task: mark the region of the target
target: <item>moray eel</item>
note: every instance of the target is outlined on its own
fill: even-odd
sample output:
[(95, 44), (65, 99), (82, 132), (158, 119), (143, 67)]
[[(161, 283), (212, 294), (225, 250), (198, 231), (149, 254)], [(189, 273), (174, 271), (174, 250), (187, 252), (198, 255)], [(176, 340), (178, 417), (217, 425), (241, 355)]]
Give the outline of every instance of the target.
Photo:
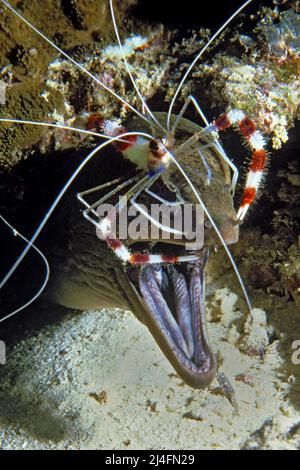
[[(202, 388), (210, 384), (216, 374), (217, 362), (211, 347), (207, 331), (205, 311), (205, 293), (204, 272), (208, 257), (209, 249), (221, 243), (208, 223), (205, 228), (205, 242), (203, 248), (198, 251), (198, 261), (171, 265), (145, 265), (141, 266), (123, 265), (106, 244), (96, 236), (95, 227), (82, 217), (82, 208), (76, 200), (73, 186), (67, 210), (63, 210), (63, 217), (59, 227), (55, 231), (64, 231), (64, 237), (59, 236), (59, 244), (55, 244), (50, 258), (52, 275), (48, 295), (53, 301), (70, 308), (86, 310), (106, 307), (130, 310), (146, 326), (163, 353), (186, 384), (195, 388)], [(194, 184), (210, 212), (227, 244), (235, 243), (238, 239), (238, 227), (235, 223), (236, 215), (230, 190), (230, 174), (227, 166), (214, 149), (205, 151), (206, 160), (212, 172), (211, 183), (207, 184), (207, 171), (195, 148), (191, 148), (183, 154), (176, 155)], [(76, 184), (79, 191), (101, 184), (112, 179), (111, 169), (119, 165), (114, 163), (114, 157), (105, 157), (100, 155), (94, 159)], [(145, 240), (138, 242), (128, 239), (125, 244), (135, 250), (157, 253), (185, 254), (185, 241)], [(173, 185), (178, 189), (184, 200), (192, 203), (196, 202), (189, 186), (175, 168), (170, 168), (168, 176)], [(183, 119), (177, 131), (175, 148), (200, 128), (190, 121)], [(128, 129), (150, 131), (134, 119), (127, 125)], [(153, 190), (158, 194), (165, 194), (166, 186), (160, 178)], [(143, 203), (150, 204), (145, 196)]]

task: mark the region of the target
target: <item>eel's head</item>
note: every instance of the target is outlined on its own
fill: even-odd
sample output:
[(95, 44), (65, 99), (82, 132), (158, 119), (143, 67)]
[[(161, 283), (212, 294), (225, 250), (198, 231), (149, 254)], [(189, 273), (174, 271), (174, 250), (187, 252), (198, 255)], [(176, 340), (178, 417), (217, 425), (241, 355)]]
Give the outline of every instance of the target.
[[(205, 277), (204, 273), (210, 249), (219, 246), (222, 242), (207, 217), (200, 221), (196, 219), (196, 223), (202, 223), (204, 228), (203, 247), (192, 252), (187, 247), (186, 240), (166, 243), (162, 240), (152, 246), (151, 253), (161, 253), (169, 255), (184, 255), (197, 254), (197, 260), (181, 263), (164, 265), (150, 264), (136, 268), (130, 267), (126, 268), (132, 287), (140, 303), (140, 307), (133, 307), (134, 314), (145, 323), (156, 342), (184, 382), (194, 388), (202, 388), (208, 386), (214, 378), (217, 370), (217, 361), (211, 346), (207, 329), (205, 309)], [(238, 229), (231, 191), (229, 171), (213, 148), (205, 153), (208, 164), (211, 170), (211, 180), (208, 185), (205, 166), (199, 164), (199, 154), (194, 147), (182, 155), (175, 156), (185, 170), (218, 229), (223, 241), (227, 246), (238, 241)], [(189, 183), (174, 166), (168, 173), (169, 179), (186, 202), (196, 205), (200, 203), (193, 192)]]
[[(146, 325), (160, 348), (185, 383), (194, 388), (202, 388), (208, 386), (214, 378), (217, 370), (217, 361), (211, 346), (207, 329), (205, 307), (205, 270), (210, 250), (220, 245), (220, 240), (208, 219), (205, 216), (201, 222), (196, 219), (196, 223), (203, 223), (204, 235), (203, 246), (191, 252), (185, 239), (179, 242), (159, 240), (156, 244), (152, 245), (150, 253), (157, 254), (187, 256), (193, 254), (197, 256), (196, 260), (172, 264), (149, 264), (138, 267), (126, 266), (126, 271), (140, 304), (132, 309), (136, 316)], [(229, 184), (224, 183), (224, 179), (217, 178), (203, 191), (205, 182), (198, 179), (195, 170), (191, 176), (195, 187), (199, 192), (226, 245), (230, 245), (238, 240), (238, 227)], [(195, 199), (191, 193), (189, 184), (178, 175), (177, 185), (184, 200), (196, 204)]]
[[(196, 255), (193, 261), (178, 263), (131, 265), (122, 263), (104, 241), (100, 241), (95, 235), (95, 227), (84, 219), (76, 207), (75, 218), (70, 223), (71, 229), (68, 235), (68, 243), (69, 257), (64, 256), (58, 264), (58, 281), (54, 285), (54, 300), (68, 307), (80, 309), (95, 309), (103, 307), (118, 307), (130, 309), (134, 314), (148, 329), (161, 350), (185, 383), (195, 388), (202, 388), (210, 384), (217, 372), (217, 361), (211, 347), (207, 330), (205, 310), (205, 278), (204, 273), (210, 250), (221, 243), (214, 230), (205, 219), (201, 222), (205, 228), (204, 243), (192, 251), (184, 238), (166, 240), (164, 236), (153, 239), (151, 231), (147, 237), (138, 241), (129, 238), (123, 241), (132, 252), (173, 256), (181, 256)], [(218, 155), (206, 153), (207, 161), (213, 171), (211, 181), (208, 186), (205, 168), (199, 164), (199, 155), (191, 148), (191, 154), (177, 155), (177, 159), (185, 169), (218, 228), (225, 244), (235, 243), (238, 238), (238, 227), (235, 222), (236, 218), (230, 187), (228, 173)], [(177, 170), (170, 168), (168, 172), (168, 181), (160, 178), (151, 189), (157, 196), (171, 201), (176, 195), (177, 189), (184, 201), (196, 208), (197, 202), (189, 184)], [(149, 208), (151, 199), (145, 199), (140, 201)]]

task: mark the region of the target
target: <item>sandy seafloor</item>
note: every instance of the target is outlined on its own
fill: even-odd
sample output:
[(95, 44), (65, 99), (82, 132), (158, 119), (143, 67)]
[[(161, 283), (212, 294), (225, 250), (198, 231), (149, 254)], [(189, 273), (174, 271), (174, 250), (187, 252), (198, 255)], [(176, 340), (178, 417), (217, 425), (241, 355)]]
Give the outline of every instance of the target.
[[(274, 374), (281, 362), (271, 350), (264, 363), (242, 355), (225, 340), (219, 344), (224, 360), (222, 369), (231, 379), (234, 375), (245, 373), (250, 376), (254, 386), (235, 382), (234, 386), (239, 404), (239, 416), (235, 416), (234, 409), (226, 398), (216, 393), (217, 383), (203, 391), (194, 391), (182, 383), (160, 352), (146, 329), (135, 320), (131, 314), (118, 311), (92, 312), (67, 319), (58, 327), (46, 328), (37, 335), (22, 342), (8, 355), (7, 373), (1, 388), (1, 448), (101, 448), (156, 449), (239, 448), (248, 441), (252, 433), (265, 426), (268, 419), (278, 413), (282, 430), (291, 423), (280, 411), (280, 379)], [(220, 326), (211, 329), (214, 345), (218, 338), (227, 336), (226, 328)], [(275, 435), (270, 445), (278, 446)], [(232, 310), (232, 303), (229, 296), (227, 307)]]
[[(247, 321), (247, 313), (231, 271), (220, 253), (213, 267), (214, 281), (208, 280), (209, 292), (207, 303), (210, 334), (214, 351), (218, 352), (220, 371), (227, 376), (235, 392), (236, 406), (227, 399), (216, 380), (208, 389), (201, 391), (191, 389), (178, 378), (146, 329), (130, 312), (117, 311), (63, 312), (60, 319), (27, 332), (8, 348), (7, 365), (0, 365), (0, 449), (6, 449), (296, 449), (300, 449), (300, 366), (291, 364), (292, 342), (300, 339), (299, 302), (299, 243), (296, 220), (299, 209), (297, 205), (300, 184), (294, 149), (290, 167), (282, 158), (281, 168), (278, 164), (272, 176), (276, 183), (267, 185), (265, 198), (257, 205), (258, 219), (252, 219), (241, 234), (241, 240), (234, 250), (244, 279), (249, 287), (254, 307), (264, 309), (255, 311), (255, 321)], [(32, 118), (39, 119), (49, 112), (52, 103), (39, 102), (33, 89), (40, 85), (40, 77), (56, 54), (48, 50), (37, 58), (25, 56), (24, 63), (17, 64), (18, 87), (14, 89), (17, 96), (9, 112), (32, 117), (27, 108), (24, 114), (24, 103), (20, 98), (24, 91), (34, 98), (26, 101), (32, 112), (32, 103), (38, 103)], [(74, 33), (68, 22), (50, 1), (44, 2), (48, 12), (48, 35), (62, 29), (68, 32), (63, 39), (65, 48), (91, 39), (90, 31), (99, 32), (96, 28), (107, 20), (108, 11), (104, 8), (99, 18), (83, 11), (90, 28)], [(6, 55), (23, 40), (27, 50), (36, 45), (35, 39), (24, 27), (18, 28), (10, 17), (2, 22), (1, 38)], [(37, 140), (34, 130), (21, 131), (18, 127), (14, 136), (3, 140), (5, 158), (19, 157), (15, 149), (16, 142), (29, 146)], [(32, 316), (43, 317), (45, 307), (37, 304), (32, 307)], [(39, 13), (30, 2), (25, 2), (29, 12), (38, 23)], [(267, 231), (263, 213), (264, 204), (270, 212), (267, 218), (274, 229)], [(38, 61), (38, 73), (28, 74), (34, 61)], [(60, 317), (53, 307), (48, 307), (47, 316)], [(261, 346), (265, 348), (265, 357), (258, 355)], [(23, 324), (22, 314), (14, 320)], [(299, 151), (299, 143), (293, 148)]]
[[(245, 449), (295, 449), (300, 447), (300, 416), (289, 397), (289, 380), (280, 369), (285, 363), (276, 341), (267, 347), (264, 360), (244, 354), (233, 344), (242, 315), (236, 304), (237, 296), (227, 289), (217, 290), (213, 300), (223, 320), (209, 325), (213, 346), (222, 364), (220, 370), (225, 373), (234, 388), (237, 407), (222, 394), (216, 381), (206, 390), (193, 390), (181, 381), (161, 353), (147, 330), (128, 311), (93, 311), (80, 314), (67, 314), (61, 322), (43, 328), (37, 333), (20, 342), (8, 352), (7, 366), (1, 366), (0, 408), (0, 445), (2, 449)], [(264, 338), (263, 311), (255, 311), (258, 315), (257, 337)]]

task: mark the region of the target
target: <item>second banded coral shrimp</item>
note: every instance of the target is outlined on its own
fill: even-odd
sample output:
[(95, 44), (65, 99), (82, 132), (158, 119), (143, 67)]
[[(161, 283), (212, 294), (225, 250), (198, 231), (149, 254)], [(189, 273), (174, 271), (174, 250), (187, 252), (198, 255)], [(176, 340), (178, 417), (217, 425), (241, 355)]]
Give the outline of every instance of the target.
[[(107, 77), (101, 79), (53, 42), (39, 29), (6, 1), (1, 0), (2, 4), (39, 38), (47, 43), (84, 76), (88, 77), (94, 85), (108, 94), (130, 112), (138, 117), (149, 128), (148, 132), (126, 127), (118, 120), (103, 117), (100, 110), (69, 123), (54, 122), (50, 123), (1, 116), (1, 121), (21, 125), (53, 128), (68, 132), (77, 132), (84, 136), (105, 139), (91, 150), (65, 184), (49, 208), (34, 234), (27, 242), (27, 246), (18, 257), (0, 283), (2, 290), (31, 248), (37, 249), (36, 240), (64, 195), (85, 166), (94, 158), (101, 158), (101, 150), (111, 144), (137, 167), (137, 174), (132, 177), (127, 176), (87, 189), (83, 188), (77, 196), (83, 205), (83, 216), (97, 228), (103, 240), (122, 265), (140, 266), (139, 286), (142, 299), (150, 313), (145, 322), (165, 354), (186, 382), (195, 387), (207, 385), (216, 373), (216, 361), (209, 345), (204, 324), (194, 319), (203, 316), (204, 278), (203, 273), (207, 257), (207, 248), (197, 252), (182, 251), (178, 254), (131, 252), (129, 247), (118, 238), (111, 228), (112, 215), (121, 211), (126, 198), (137, 210), (142, 210), (138, 200), (139, 196), (145, 194), (167, 205), (181, 205), (182, 195), (177, 193), (174, 201), (163, 199), (152, 189), (158, 180), (173, 189), (178, 173), (188, 188), (190, 200), (201, 207), (220, 244), (224, 247), (235, 271), (250, 311), (251, 305), (246, 289), (227, 245), (237, 240), (235, 228), (242, 222), (255, 197), (267, 158), (264, 139), (254, 122), (241, 111), (234, 108), (210, 124), (193, 96), (189, 96), (178, 115), (174, 116), (173, 110), (182, 88), (196, 63), (200, 60), (211, 44), (248, 5), (252, 0), (245, 2), (216, 32), (200, 51), (187, 69), (174, 94), (165, 118), (161, 119), (152, 111), (144, 98), (136, 80), (120, 37), (116, 21), (113, 0), (108, 1), (119, 51), (139, 105), (135, 107), (115, 91)], [(183, 155), (193, 150), (201, 167), (201, 172), (205, 174), (207, 187), (211, 187), (214, 176), (211, 166), (212, 157), (232, 170), (231, 191), (233, 195), (240, 173), (225, 152), (216, 136), (217, 132), (225, 131), (230, 125), (238, 129), (252, 152), (252, 159), (242, 202), (235, 220), (231, 219), (233, 235), (219, 226), (186, 168)], [(166, 271), (165, 265), (172, 267), (168, 275), (175, 292), (175, 299), (180, 304), (180, 291), (186, 291), (184, 307), (178, 306), (175, 323), (167, 304), (157, 313), (157, 304), (162, 305), (161, 283)], [(184, 115), (189, 105), (194, 107), (204, 127), (196, 130), (182, 142), (177, 139), (177, 133), (184, 122)], [(99, 205), (112, 199), (120, 192), (123, 196), (110, 214), (100, 220), (97, 210)], [(47, 274), (46, 279), (36, 295), (23, 305), (12, 312), (3, 314), (2, 321), (18, 313), (38, 298), (46, 285), (49, 275), (49, 268), (45, 260)], [(173, 229), (151, 218), (151, 222), (164, 231), (184, 237), (184, 233)], [(90, 196), (107, 189), (108, 193), (90, 204)], [(146, 44), (137, 44), (134, 48), (144, 48)], [(186, 265), (182, 272), (176, 266)], [(167, 324), (167, 334), (161, 332)], [(196, 338), (202, 337), (199, 345)], [(80, 121), (80, 127), (73, 124)], [(199, 333), (197, 321), (201, 324)]]

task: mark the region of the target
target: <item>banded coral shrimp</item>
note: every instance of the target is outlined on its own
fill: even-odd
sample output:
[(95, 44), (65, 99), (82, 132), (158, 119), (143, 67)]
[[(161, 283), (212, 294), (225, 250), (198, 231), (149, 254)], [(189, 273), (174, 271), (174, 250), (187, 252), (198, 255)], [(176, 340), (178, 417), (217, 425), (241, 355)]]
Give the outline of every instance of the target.
[[(252, 120), (239, 110), (234, 110), (219, 118), (210, 126), (195, 99), (190, 95), (176, 119), (172, 121), (172, 112), (175, 101), (190, 71), (213, 41), (226, 27), (252, 0), (244, 3), (222, 26), (200, 51), (182, 79), (170, 105), (165, 128), (152, 112), (143, 98), (133, 77), (125, 55), (117, 29), (113, 12), (113, 4), (110, 0), (111, 12), (120, 49), (122, 53), (127, 71), (137, 95), (141, 102), (143, 111), (139, 111), (64, 52), (25, 19), (6, 2), (1, 2), (23, 21), (76, 67), (117, 99), (147, 123), (150, 118), (153, 127), (164, 133), (164, 139), (159, 140), (149, 133), (136, 131), (128, 132), (117, 122), (99, 119), (97, 125), (103, 133), (56, 124), (43, 123), (7, 118), (1, 118), (2, 122), (13, 122), (17, 124), (26, 124), (72, 130), (92, 136), (105, 138), (107, 141), (97, 146), (80, 165), (59, 194), (25, 249), (3, 279), (0, 286), (2, 288), (31, 248), (63, 195), (86, 164), (93, 158), (96, 153), (111, 143), (115, 143), (125, 156), (139, 167), (144, 173), (143, 179), (119, 181), (116, 190), (109, 193), (109, 198), (128, 184), (135, 183), (134, 189), (130, 190), (132, 205), (136, 204), (136, 196), (142, 192), (147, 192), (155, 197), (155, 193), (151, 192), (151, 186), (168, 171), (169, 165), (175, 166), (187, 183), (194, 199), (200, 204), (232, 263), (243, 291), (250, 311), (251, 305), (240, 275), (227, 247), (228, 242), (215, 222), (192, 181), (182, 166), (172, 152), (172, 138), (183, 119), (187, 106), (192, 103), (205, 124), (205, 128), (197, 132), (180, 147), (180, 151), (187, 150), (200, 139), (205, 139), (216, 131), (221, 131), (232, 125), (236, 125), (253, 151), (253, 160), (242, 205), (237, 217), (241, 221), (244, 217), (248, 208), (253, 201), (266, 159), (265, 142)], [(147, 325), (166, 355), (186, 382), (196, 387), (206, 385), (215, 375), (216, 364), (204, 331), (201, 332), (204, 350), (202, 360), (198, 357), (196, 366), (189, 360), (194, 356), (201, 355), (199, 351), (195, 352), (196, 346), (191, 336), (190, 325), (183, 327), (186, 338), (182, 339), (182, 334), (170, 316), (167, 307), (163, 312), (174, 339), (161, 336), (161, 318), (150, 321)], [(98, 216), (93, 209), (105, 199), (102, 199), (91, 205), (86, 201), (85, 196), (105, 187), (100, 186), (80, 192), (79, 198), (86, 207), (84, 215), (99, 228), (106, 242), (122, 263), (150, 265), (150, 269), (144, 269), (140, 286), (146, 298), (147, 291), (154, 289), (148, 299), (148, 307), (155, 296), (161, 300), (158, 290), (160, 281), (155, 280), (156, 271), (151, 268), (151, 264), (181, 263), (192, 264), (200, 260), (199, 254), (182, 255), (176, 256), (139, 253), (131, 254), (127, 248), (109, 229), (110, 222), (109, 217), (99, 221), (91, 218), (91, 214)], [(231, 184), (233, 193), (238, 176), (238, 171), (226, 154), (217, 140), (214, 138), (206, 144), (233, 169), (233, 178)], [(190, 279), (195, 297), (203, 296), (203, 271), (207, 254), (203, 251), (200, 264), (197, 268), (197, 281), (192, 273)], [(182, 277), (177, 272), (174, 283), (183, 283)], [(1, 319), (6, 319), (24, 308), (23, 306)], [(200, 147), (199, 158), (206, 162)], [(187, 312), (184, 312), (182, 321), (186, 320)], [(163, 226), (164, 230), (171, 232), (169, 227)], [(203, 315), (203, 306), (198, 307)], [(176, 355), (172, 350), (176, 346)], [(183, 355), (181, 349), (185, 350)]]

